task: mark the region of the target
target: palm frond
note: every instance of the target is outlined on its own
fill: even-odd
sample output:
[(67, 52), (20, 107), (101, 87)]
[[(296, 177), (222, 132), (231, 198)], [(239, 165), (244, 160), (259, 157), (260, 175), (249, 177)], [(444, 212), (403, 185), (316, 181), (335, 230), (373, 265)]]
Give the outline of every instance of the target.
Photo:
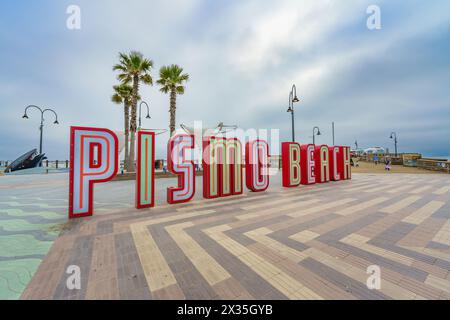
[[(153, 61), (145, 58), (139, 51), (131, 51), (129, 54), (119, 53), (119, 62), (113, 66), (113, 71), (118, 71), (117, 78), (121, 84), (115, 88), (117, 94), (121, 97), (123, 101), (129, 102), (139, 100), (141, 99), (139, 92), (139, 82), (149, 85), (153, 85), (153, 80), (150, 73), (153, 66)], [(138, 84), (136, 93), (131, 85), (136, 79), (138, 80)]]
[(185, 90), (183, 84), (189, 80), (189, 75), (186, 73), (183, 74), (183, 68), (182, 68), (175, 64), (168, 66), (164, 66), (160, 68), (159, 74), (161, 78), (157, 80), (157, 84), (161, 86), (160, 91), (167, 93), (171, 90), (171, 88), (175, 87), (175, 91), (179, 94), (184, 94)]
[(147, 73), (143, 75), (140, 77), (140, 79), (144, 84), (151, 85), (152, 87), (153, 83), (153, 80), (150, 74)]
[(126, 66), (121, 64), (117, 64), (113, 66), (113, 71), (119, 71), (126, 72)]
[(113, 86), (114, 92), (115, 90), (115, 95), (116, 95), (122, 99), (125, 100), (129, 99), (131, 97), (133, 90), (133, 88), (129, 85), (123, 84), (119, 84), (121, 85), (117, 85)]
[(185, 91), (185, 87), (183, 86), (177, 86), (176, 89), (177, 94), (182, 95), (183, 95)]
[(123, 103), (123, 99), (119, 94), (115, 94), (111, 96), (111, 101), (117, 104), (121, 104)]
[(148, 59), (143, 59), (141, 62), (141, 70), (148, 72), (149, 71), (153, 68), (153, 61)]
[(128, 55), (124, 53), (119, 53), (119, 59), (121, 63), (125, 65), (129, 64), (130, 59)]
[(185, 81), (187, 82), (189, 79), (189, 74), (183, 74), (179, 77), (180, 81), (180, 82)]

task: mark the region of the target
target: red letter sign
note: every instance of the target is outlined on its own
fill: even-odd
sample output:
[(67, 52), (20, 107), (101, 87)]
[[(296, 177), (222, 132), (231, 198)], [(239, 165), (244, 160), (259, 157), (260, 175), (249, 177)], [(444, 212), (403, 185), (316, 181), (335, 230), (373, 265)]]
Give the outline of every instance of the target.
[(339, 148), (340, 147), (332, 146), (334, 147), (329, 147), (329, 154), (330, 174), (330, 179), (333, 181), (337, 181), (341, 180), (341, 176), (339, 172), (338, 164), (340, 155)]
[(268, 164), (269, 150), (267, 141), (257, 139), (259, 140), (250, 141), (246, 143), (246, 184), (247, 188), (254, 192), (260, 192), (264, 191), (268, 188), (269, 184), (269, 169)]
[(70, 160), (69, 203), (69, 218), (89, 216), (93, 214), (93, 184), (104, 182), (111, 180), (117, 174), (118, 168), (118, 140), (116, 135), (111, 131), (106, 129), (83, 127), (71, 127)]
[(300, 164), (301, 152), (301, 148), (299, 144), (294, 142), (282, 142), (282, 183), (283, 187), (295, 187), (301, 184), (301, 169)]
[(328, 146), (324, 145), (320, 146), (316, 146), (315, 153), (316, 151), (315, 157), (316, 155), (315, 163), (316, 161), (316, 182), (319, 183), (325, 183), (330, 181), (329, 157), (329, 150)]
[(242, 179), (242, 149), (240, 141), (236, 138), (227, 139), (219, 137), (206, 137), (203, 142), (203, 196), (208, 199), (232, 195), (243, 194)]
[(350, 156), (351, 158), (350, 151), (350, 147), (341, 146), (340, 148), (339, 146), (340, 156), (338, 162), (340, 175), (342, 180), (346, 180), (351, 179), (351, 169)]
[(137, 159), (136, 182), (136, 208), (139, 209), (146, 208), (154, 206), (154, 176), (155, 168), (154, 164), (155, 144), (155, 134), (151, 132), (138, 131), (137, 136)]
[(186, 160), (186, 149), (194, 149), (194, 135), (175, 135), (169, 140), (168, 147), (168, 170), (172, 173), (178, 175), (178, 187), (171, 187), (167, 189), (167, 199), (168, 203), (172, 204), (186, 202), (190, 201), (193, 197), (195, 193), (195, 169), (194, 162)]
[(301, 165), (302, 169), (301, 184), (305, 185), (314, 184), (316, 183), (315, 172), (315, 145), (311, 144), (306, 145), (301, 145)]

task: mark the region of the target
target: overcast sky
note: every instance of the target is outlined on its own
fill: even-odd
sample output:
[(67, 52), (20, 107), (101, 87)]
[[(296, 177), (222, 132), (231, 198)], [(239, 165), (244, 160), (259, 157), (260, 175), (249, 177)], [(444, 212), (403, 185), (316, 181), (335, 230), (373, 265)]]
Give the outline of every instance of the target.
[[(203, 120), (209, 127), (221, 121), (244, 128), (280, 128), (281, 140), (290, 140), (290, 115), (286, 112), (290, 87), (295, 82), (302, 103), (296, 104), (296, 133), (298, 142), (311, 142), (312, 126), (319, 126), (323, 134), (316, 141), (331, 145), (331, 122), (336, 121), (336, 144), (353, 145), (356, 139), (361, 147), (380, 146), (393, 148), (390, 131), (398, 132), (400, 152), (420, 152), (432, 156), (450, 154), (450, 0), (422, 1), (354, 1), (320, 0), (309, 1), (215, 0), (141, 0), (32, 1), (4, 0), (0, 13), (0, 159), (13, 159), (39, 144), (39, 116), (31, 112), (29, 121), (21, 118), (25, 106), (32, 104), (54, 108), (60, 116), (60, 126), (52, 125), (51, 116), (47, 121), (44, 133), (44, 150), (50, 159), (68, 159), (69, 129), (71, 125), (104, 127), (122, 131), (122, 108), (110, 101), (112, 86), (117, 83), (112, 68), (120, 51), (138, 50), (156, 63), (152, 73), (156, 81), (161, 65), (177, 63), (191, 75), (185, 95), (178, 98), (177, 122), (190, 125), (196, 120)], [(168, 98), (155, 86), (141, 88), (141, 96), (150, 103), (152, 120), (145, 120), (144, 128), (168, 128)], [(376, 3), (381, 9), (381, 30), (368, 30), (366, 7)], [(66, 8), (73, 3), (81, 8), (81, 30), (68, 30)], [(164, 155), (168, 134), (158, 137), (158, 157)]]

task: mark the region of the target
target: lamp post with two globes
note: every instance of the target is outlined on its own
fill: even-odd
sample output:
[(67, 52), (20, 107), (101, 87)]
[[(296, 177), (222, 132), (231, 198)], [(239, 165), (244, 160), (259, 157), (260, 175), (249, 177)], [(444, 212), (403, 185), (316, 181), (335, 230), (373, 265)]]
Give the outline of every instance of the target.
[(296, 103), (300, 101), (297, 96), (295, 83), (294, 84), (289, 94), (289, 106), (287, 112), (290, 113), (291, 113), (292, 129), (292, 141), (295, 142), (295, 134), (294, 107), (294, 103)]
[(44, 119), (44, 115), (46, 112), (50, 112), (54, 114), (55, 118), (54, 124), (59, 124), (58, 120), (58, 116), (56, 112), (53, 110), (49, 108), (43, 109), (37, 106), (33, 105), (30, 105), (25, 108), (24, 114), (22, 117), (23, 119), (27, 119), (29, 118), (27, 113), (29, 109), (36, 109), (40, 112), (41, 116), (40, 127), (39, 126), (40, 134), (40, 138), (39, 151), (42, 155), (43, 138)]

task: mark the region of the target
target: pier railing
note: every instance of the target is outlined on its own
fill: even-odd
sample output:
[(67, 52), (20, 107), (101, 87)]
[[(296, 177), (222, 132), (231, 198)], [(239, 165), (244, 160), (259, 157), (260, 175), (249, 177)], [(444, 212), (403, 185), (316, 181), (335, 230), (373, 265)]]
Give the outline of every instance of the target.
[[(42, 167), (46, 168), (55, 169), (59, 169), (70, 168), (70, 161), (68, 160), (45, 160), (43, 161), (42, 162)], [(274, 168), (276, 167), (281, 168), (281, 157), (279, 156), (271, 156), (270, 159), (270, 166)], [(159, 160), (155, 160), (155, 168), (161, 170), (162, 170), (164, 166), (164, 162), (165, 161), (157, 159)], [(13, 161), (9, 160), (0, 160), (0, 167), (7, 167)], [(119, 165), (119, 170), (123, 168), (124, 166), (124, 161), (122, 160)]]
[(362, 155), (358, 156), (359, 160), (369, 162), (375, 162), (375, 159), (379, 159), (377, 161), (381, 163), (385, 162), (385, 161), (387, 157), (392, 160), (391, 161), (393, 165), (403, 165), (403, 155), (401, 154), (397, 155), (397, 157), (393, 154), (382, 155), (370, 154), (365, 154), (367, 155)]
[[(68, 160), (43, 160), (42, 163), (42, 167), (52, 169), (66, 169), (70, 168), (70, 161)], [(0, 160), (0, 167), (6, 167), (13, 162), (9, 160)], [(158, 160), (154, 163), (159, 167), (159, 165), (162, 169), (162, 165), (160, 164), (160, 160)], [(119, 167), (120, 168), (122, 168), (124, 164), (124, 161), (121, 161)]]
[(450, 173), (450, 162), (445, 159), (431, 159), (423, 158), (417, 160), (417, 167), (420, 168), (428, 170), (446, 172), (446, 173)]
[[(422, 158), (421, 154), (411, 153), (406, 154), (401, 154), (397, 157), (390, 155), (378, 155), (378, 161), (382, 164), (387, 156), (392, 160), (392, 164), (398, 165), (402, 165), (408, 167), (416, 167), (422, 169), (434, 171), (445, 172), (450, 174), (450, 162), (446, 159), (438, 159)], [(363, 155), (358, 157), (360, 161), (373, 162), (376, 155), (369, 154), (371, 155)]]
[[(57, 169), (69, 168), (70, 163), (69, 160), (46, 160), (42, 161), (42, 167), (48, 168)], [(7, 160), (0, 160), (0, 167), (7, 167), (13, 161)]]
[[(430, 159), (426, 158), (414, 157), (412, 161), (409, 157), (404, 157), (400, 155), (396, 157), (389, 155), (392, 160), (393, 165), (394, 164), (402, 165), (420, 168), (428, 170), (445, 172), (450, 173), (450, 162), (446, 159)], [(68, 169), (70, 166), (70, 160), (44, 160), (42, 163), (42, 167), (52, 169)], [(274, 157), (271, 160), (271, 167), (276, 167), (281, 168), (281, 157)], [(358, 157), (360, 161), (374, 162), (374, 158), (373, 155), (364, 155)], [(0, 167), (6, 167), (13, 161), (6, 160), (0, 160)], [(379, 156), (379, 160), (382, 164), (385, 160), (385, 156)], [(157, 168), (158, 169), (162, 169), (161, 163), (155, 163)], [(123, 168), (123, 162), (122, 160), (119, 168)]]

